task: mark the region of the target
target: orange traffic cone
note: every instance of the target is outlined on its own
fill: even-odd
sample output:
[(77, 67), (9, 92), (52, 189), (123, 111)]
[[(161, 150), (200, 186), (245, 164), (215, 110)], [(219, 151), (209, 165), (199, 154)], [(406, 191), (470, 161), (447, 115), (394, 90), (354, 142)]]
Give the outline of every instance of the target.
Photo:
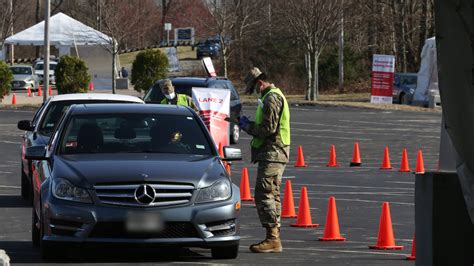
[(223, 147), (221, 142), (219, 142), (218, 149), (219, 155), (222, 159), (224, 156)]
[(389, 155), (389, 149), (387, 145), (384, 150), (384, 156), (381, 168), (379, 169), (387, 170), (392, 168)]
[(243, 168), (242, 173), (240, 187), (240, 193), (241, 201), (252, 201), (254, 200), (251, 196), (248, 177), (248, 172), (247, 168)]
[(404, 147), (402, 154), (402, 159), (400, 167), (399, 172), (411, 172), (408, 161), (408, 158), (406, 149)]
[(313, 227), (317, 227), (320, 225), (318, 224), (313, 224), (310, 212), (309, 200), (307, 194), (307, 189), (306, 187), (302, 187), (298, 211), (297, 219), (296, 224), (291, 224), (292, 227), (307, 227), (305, 228)]
[(32, 96), (30, 87), (28, 87), (27, 90), (27, 97), (31, 97)]
[(89, 83), (89, 91), (94, 91), (94, 85), (92, 81)]
[(305, 163), (303, 152), (302, 146), (300, 144), (298, 147), (297, 159), (295, 163), (295, 167), (307, 167), (307, 165)]
[(355, 141), (353, 153), (353, 158), (350, 164), (351, 167), (357, 166), (361, 166), (361, 161), (359, 147), (359, 143)]
[(42, 87), (41, 84), (38, 88), (38, 94), (36, 95), (41, 96), (42, 96)]
[(12, 105), (16, 105), (17, 104), (17, 100), (16, 95), (17, 94), (13, 93), (12, 100)]
[(424, 162), (423, 158), (422, 151), (420, 148), (418, 151), (417, 157), (416, 168), (415, 173), (420, 174), (421, 174), (425, 173)]
[(330, 197), (329, 199), (328, 208), (325, 227), (324, 234), (324, 236), (319, 238), (320, 241), (344, 241), (347, 239), (340, 235), (340, 232), (337, 212), (336, 205), (335, 197)]
[(338, 162), (337, 164), (336, 153), (335, 146), (333, 145), (331, 145), (330, 150), (330, 157), (329, 161), (327, 165), (327, 167), (339, 167)]
[(412, 247), (411, 254), (410, 256), (406, 256), (406, 260), (416, 260), (416, 235), (414, 234), (412, 243)]
[(52, 96), (53, 92), (52, 94), (52, 88), (50, 85), (48, 88), (48, 95), (51, 96)]
[(372, 249), (395, 250), (399, 250), (403, 249), (403, 246), (399, 246), (395, 245), (395, 243), (393, 231), (391, 218), (389, 205), (388, 201), (383, 203), (382, 213), (380, 218), (380, 222), (378, 235), (378, 239), (376, 245), (370, 246), (368, 247)]
[(293, 194), (292, 189), (291, 181), (287, 179), (285, 186), (284, 197), (283, 206), (282, 204), (281, 218), (296, 218), (297, 216), (295, 211)]

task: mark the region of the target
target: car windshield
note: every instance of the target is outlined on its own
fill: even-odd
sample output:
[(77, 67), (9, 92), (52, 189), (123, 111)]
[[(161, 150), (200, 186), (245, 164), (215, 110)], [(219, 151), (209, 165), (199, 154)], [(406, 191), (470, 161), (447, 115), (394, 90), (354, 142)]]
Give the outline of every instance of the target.
[(31, 68), (27, 67), (12, 67), (10, 68), (13, 74), (16, 75), (31, 75), (32, 73)]
[[(42, 63), (38, 63), (37, 65), (36, 63), (35, 70), (44, 70), (44, 64)], [(56, 67), (57, 64), (50, 64), (50, 71), (54, 71)]]
[(399, 78), (401, 86), (402, 85), (416, 85), (417, 83), (417, 76), (415, 75), (413, 76), (400, 76)]
[(209, 142), (205, 132), (198, 123), (193, 116), (181, 115), (159, 114), (125, 114), (117, 113), (115, 114), (101, 114), (79, 115), (74, 116), (69, 120), (65, 130), (60, 148), (60, 154), (118, 153), (164, 153), (185, 154), (212, 155)]
[(50, 136), (57, 123), (63, 114), (67, 109), (67, 108), (73, 104), (99, 103), (124, 103), (124, 101), (97, 100), (75, 100), (73, 101), (62, 101), (52, 102), (48, 107), (39, 127), (39, 132), (43, 135)]

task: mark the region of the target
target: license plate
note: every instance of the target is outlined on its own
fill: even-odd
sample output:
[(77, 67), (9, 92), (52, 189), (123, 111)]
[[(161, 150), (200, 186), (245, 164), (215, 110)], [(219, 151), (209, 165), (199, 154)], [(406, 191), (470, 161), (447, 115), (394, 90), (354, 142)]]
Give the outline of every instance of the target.
[(135, 233), (153, 233), (162, 231), (165, 228), (162, 221), (157, 213), (135, 212), (130, 212), (127, 216), (126, 224), (126, 228), (128, 232)]

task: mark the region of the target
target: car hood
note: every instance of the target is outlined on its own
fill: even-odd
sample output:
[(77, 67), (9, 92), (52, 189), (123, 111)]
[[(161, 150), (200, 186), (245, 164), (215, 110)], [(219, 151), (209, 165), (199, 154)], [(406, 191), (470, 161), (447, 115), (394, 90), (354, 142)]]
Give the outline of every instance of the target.
[(34, 76), (25, 74), (26, 75), (19, 74), (15, 74), (14, 77), (14, 79), (12, 80), (17, 81), (23, 81), (29, 79), (34, 79)]
[(197, 188), (207, 187), (212, 184), (215, 180), (228, 176), (219, 158), (215, 156), (185, 155), (179, 154), (131, 154), (123, 153), (121, 154), (81, 154), (56, 156), (54, 159), (53, 172), (53, 177), (59, 177), (66, 178), (78, 186), (90, 188), (96, 184), (143, 183), (150, 182), (183, 183), (193, 184)]

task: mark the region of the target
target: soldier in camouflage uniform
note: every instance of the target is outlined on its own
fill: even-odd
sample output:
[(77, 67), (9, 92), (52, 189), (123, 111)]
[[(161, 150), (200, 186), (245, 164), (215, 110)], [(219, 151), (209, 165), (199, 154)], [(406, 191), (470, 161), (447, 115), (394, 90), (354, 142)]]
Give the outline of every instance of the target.
[(184, 106), (188, 106), (192, 108), (197, 112), (198, 110), (197, 106), (195, 104), (192, 99), (192, 98), (187, 95), (183, 94), (179, 94), (175, 93), (175, 89), (170, 79), (166, 79), (161, 85), (161, 90), (162, 92), (165, 97), (161, 102), (161, 104), (170, 104)]
[(250, 250), (255, 253), (282, 252), (282, 247), (280, 237), (280, 219), (281, 211), (280, 190), (282, 174), (289, 159), (290, 131), (290, 119), (289, 108), (285, 97), (281, 91), (268, 81), (266, 75), (257, 68), (252, 68), (245, 80), (249, 92), (256, 90), (259, 95), (257, 111), (255, 121), (250, 121), (247, 117), (242, 116), (239, 122), (240, 127), (246, 132), (253, 137), (251, 144), (251, 161), (258, 164), (258, 170), (255, 191), (255, 201), (260, 221), (263, 227), (266, 228), (266, 237), (264, 241), (250, 246)]

